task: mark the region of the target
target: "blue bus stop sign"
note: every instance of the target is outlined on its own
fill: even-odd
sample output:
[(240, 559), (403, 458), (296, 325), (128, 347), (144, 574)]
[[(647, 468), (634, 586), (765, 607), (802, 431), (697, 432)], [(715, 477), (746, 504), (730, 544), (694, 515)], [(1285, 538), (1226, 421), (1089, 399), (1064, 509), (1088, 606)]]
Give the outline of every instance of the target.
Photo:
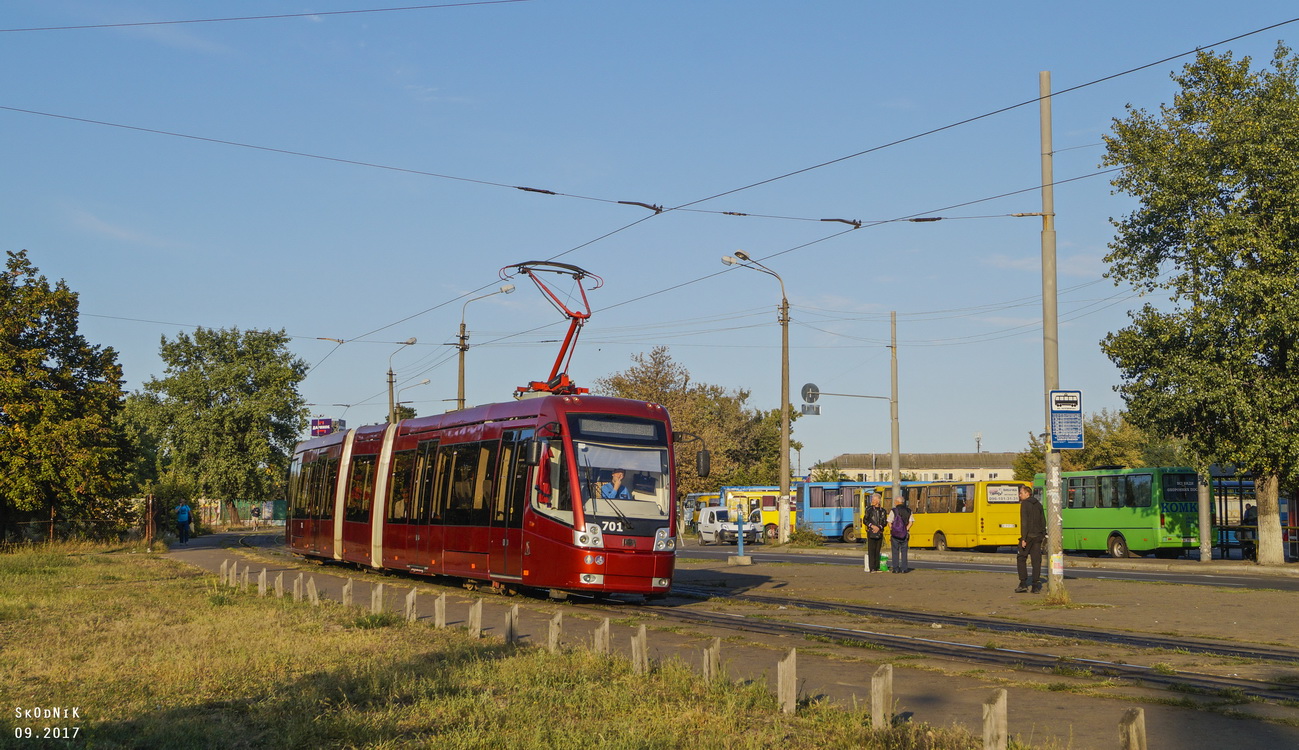
[(1049, 394), (1050, 431), (1051, 448), (1080, 450), (1084, 448), (1083, 429), (1082, 396), (1081, 390), (1051, 390)]

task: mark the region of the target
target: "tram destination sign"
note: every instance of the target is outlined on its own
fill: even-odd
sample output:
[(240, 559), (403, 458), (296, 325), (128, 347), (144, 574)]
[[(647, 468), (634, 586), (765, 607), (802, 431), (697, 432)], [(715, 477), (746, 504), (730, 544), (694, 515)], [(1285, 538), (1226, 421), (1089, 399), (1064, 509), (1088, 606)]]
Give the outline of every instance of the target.
[(1053, 390), (1049, 392), (1050, 436), (1052, 449), (1082, 450), (1084, 446), (1083, 429), (1082, 394), (1081, 390)]

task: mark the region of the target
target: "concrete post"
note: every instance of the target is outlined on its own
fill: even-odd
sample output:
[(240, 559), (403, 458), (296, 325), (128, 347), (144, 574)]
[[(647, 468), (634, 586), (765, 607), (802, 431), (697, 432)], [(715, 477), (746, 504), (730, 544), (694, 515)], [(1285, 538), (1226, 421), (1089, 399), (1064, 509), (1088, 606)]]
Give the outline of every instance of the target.
[(320, 606), (320, 599), (318, 590), (313, 577), (312, 577), (307, 580), (307, 597), (309, 602), (314, 606)]
[(721, 666), (720, 652), (721, 648), (721, 637), (713, 638), (711, 646), (704, 650), (703, 661), (703, 677), (706, 682), (710, 682), (723, 678)]
[(342, 602), (343, 606), (348, 607), (352, 606), (353, 600), (353, 580), (349, 578), (344, 582), (342, 589)]
[(372, 586), (371, 605), (371, 614), (378, 615), (384, 613), (384, 584), (379, 583)]
[(412, 589), (407, 596), (405, 602), (405, 619), (409, 622), (415, 622), (418, 618), (416, 605), (417, 599), (417, 589)]
[(1119, 724), (1121, 750), (1147, 750), (1146, 728), (1144, 718), (1144, 710), (1140, 708), (1135, 708), (1127, 710)]
[(468, 621), (468, 629), (470, 634), (475, 638), (481, 637), (482, 625), (482, 615), (483, 603), (481, 599), (477, 599), (470, 607)]
[(790, 649), (788, 654), (778, 665), (777, 676), (777, 699), (783, 713), (792, 714), (796, 712), (798, 690), (797, 683), (796, 649)]
[(892, 725), (893, 693), (892, 676), (892, 664), (884, 664), (876, 670), (871, 679), (871, 721), (873, 730), (880, 731), (887, 729)]
[(548, 649), (550, 653), (557, 653), (560, 647), (563, 627), (562, 622), (563, 615), (562, 612), (556, 612), (549, 622), (548, 645)]
[(1008, 744), (1007, 700), (1008, 695), (1006, 689), (997, 689), (983, 704), (983, 732), (984, 750), (1007, 750)]
[(593, 649), (596, 654), (608, 655), (611, 651), (610, 636), (610, 622), (609, 618), (604, 618), (602, 622), (595, 630), (594, 635)]
[(441, 593), (435, 601), (434, 610), (434, 626), (437, 628), (446, 628), (446, 593)]
[(638, 629), (637, 634), (632, 637), (631, 645), (632, 655), (632, 664), (634, 674), (643, 675), (649, 673), (648, 641), (646, 625), (641, 624)]

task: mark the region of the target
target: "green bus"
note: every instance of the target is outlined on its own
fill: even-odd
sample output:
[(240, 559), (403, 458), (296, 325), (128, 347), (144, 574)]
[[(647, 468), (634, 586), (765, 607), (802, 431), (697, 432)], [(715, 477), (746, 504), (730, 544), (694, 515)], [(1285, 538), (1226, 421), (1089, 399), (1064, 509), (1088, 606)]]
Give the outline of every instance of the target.
[[(1197, 476), (1194, 470), (1181, 467), (1154, 467), (1136, 468), (1100, 467), (1083, 471), (1063, 472), (1061, 476), (1061, 513), (1063, 550), (1122, 558), (1153, 553), (1159, 557), (1176, 557), (1199, 546)], [(1034, 481), (1036, 489), (1044, 487), (1044, 474), (1037, 474)]]

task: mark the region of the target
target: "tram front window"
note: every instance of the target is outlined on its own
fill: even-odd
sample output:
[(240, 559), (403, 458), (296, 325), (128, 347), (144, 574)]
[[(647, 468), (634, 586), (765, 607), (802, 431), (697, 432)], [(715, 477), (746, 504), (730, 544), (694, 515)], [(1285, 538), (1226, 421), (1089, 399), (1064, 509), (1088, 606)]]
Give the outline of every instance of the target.
[(650, 536), (668, 525), (671, 505), (667, 468), (667, 453), (662, 447), (636, 447), (589, 442), (575, 442), (583, 513), (587, 523), (597, 524), (606, 534)]

